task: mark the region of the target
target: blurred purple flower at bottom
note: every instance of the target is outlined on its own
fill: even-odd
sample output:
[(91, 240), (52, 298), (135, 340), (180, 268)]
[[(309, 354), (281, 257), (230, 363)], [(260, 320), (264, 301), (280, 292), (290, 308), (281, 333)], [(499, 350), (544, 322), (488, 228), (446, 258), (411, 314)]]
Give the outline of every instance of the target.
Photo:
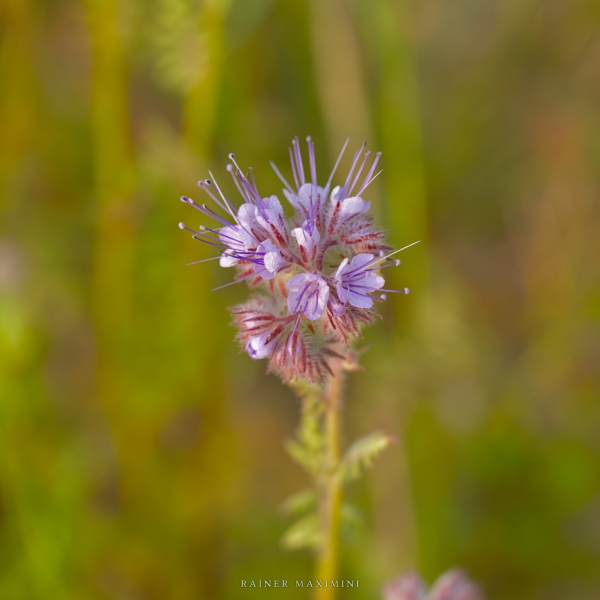
[(458, 569), (452, 569), (441, 575), (433, 585), (428, 596), (428, 600), (483, 600), (483, 597), (478, 587), (468, 579), (464, 572)]
[(425, 584), (419, 575), (413, 571), (396, 578), (384, 586), (382, 590), (383, 600), (425, 600), (427, 594)]
[(468, 579), (464, 572), (458, 569), (451, 569), (439, 577), (428, 592), (424, 582), (417, 573), (412, 572), (402, 575), (385, 585), (382, 591), (383, 600), (484, 600), (478, 587)]

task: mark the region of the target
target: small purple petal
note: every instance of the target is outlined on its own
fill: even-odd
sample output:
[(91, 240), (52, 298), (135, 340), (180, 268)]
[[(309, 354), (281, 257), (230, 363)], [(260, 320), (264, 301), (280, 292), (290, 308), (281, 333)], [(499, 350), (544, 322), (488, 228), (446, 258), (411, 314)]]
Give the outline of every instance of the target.
[(322, 315), (326, 307), (329, 295), (329, 288), (326, 282), (320, 276), (313, 274), (305, 273), (294, 276), (287, 282), (287, 288), (289, 292), (287, 302), (288, 309), (290, 313), (302, 312), (308, 319), (313, 320), (319, 319)]
[(301, 227), (293, 229), (291, 233), (296, 239), (298, 246), (304, 250), (305, 258), (312, 258), (315, 249), (320, 239), (320, 235), (318, 230), (312, 223), (312, 227), (306, 220)]
[(271, 240), (266, 240), (257, 247), (257, 261), (254, 265), (254, 272), (265, 280), (269, 280), (275, 277), (278, 272), (289, 264), (281, 254), (280, 250)]
[(332, 295), (330, 293), (329, 300), (329, 305), (331, 309), (332, 314), (336, 317), (338, 317), (342, 315), (346, 312), (346, 308), (343, 303), (338, 300)]
[(340, 216), (341, 223), (354, 216), (366, 213), (370, 208), (371, 202), (366, 201), (357, 196), (348, 198), (341, 201)]
[(273, 352), (278, 340), (278, 336), (274, 336), (269, 332), (251, 338), (246, 345), (246, 349), (250, 357), (256, 360), (266, 358)]
[(259, 225), (271, 236), (275, 235), (276, 242), (283, 246), (289, 244), (288, 229), (282, 207), (277, 197), (273, 195), (262, 200), (261, 208), (256, 210), (256, 219)]
[(220, 257), (219, 262), (220, 266), (224, 268), (228, 268), (234, 266), (238, 263), (239, 259), (226, 252)]
[(237, 218), (239, 223), (240, 237), (246, 246), (247, 247), (256, 246), (265, 236), (263, 235), (260, 240), (255, 237), (255, 232), (261, 229), (257, 219), (257, 208), (253, 204), (247, 203), (241, 205), (238, 211)]
[(354, 257), (349, 264), (347, 258), (342, 261), (335, 274), (334, 278), (339, 299), (343, 304), (348, 303), (358, 308), (371, 308), (373, 305), (373, 300), (368, 294), (382, 287), (385, 282), (384, 278), (372, 272), (368, 267), (372, 263), (374, 256), (371, 254), (359, 254)]
[(291, 205), (300, 212), (304, 212), (307, 217), (311, 215), (313, 211), (321, 207), (325, 202), (327, 195), (326, 190), (319, 186), (316, 186), (310, 183), (306, 183), (299, 188), (298, 193), (294, 193), (284, 190), (284, 194)]

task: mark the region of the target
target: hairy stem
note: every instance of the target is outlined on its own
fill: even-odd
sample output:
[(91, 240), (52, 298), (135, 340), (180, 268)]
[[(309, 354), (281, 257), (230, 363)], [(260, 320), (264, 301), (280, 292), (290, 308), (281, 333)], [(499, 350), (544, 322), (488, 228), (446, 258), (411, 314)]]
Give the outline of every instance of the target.
[(343, 371), (343, 360), (336, 360), (332, 365), (333, 375), (329, 378), (326, 388), (324, 426), (326, 452), (324, 465), (318, 482), (319, 494), (319, 515), (322, 538), (316, 565), (316, 579), (322, 581), (324, 586), (327, 581), (327, 587), (316, 588), (315, 600), (334, 600), (336, 596), (336, 588), (330, 587), (330, 582), (336, 580), (338, 575), (339, 551), (339, 529), (342, 498), (342, 489), (339, 478), (334, 475), (340, 461), (340, 420), (342, 399)]

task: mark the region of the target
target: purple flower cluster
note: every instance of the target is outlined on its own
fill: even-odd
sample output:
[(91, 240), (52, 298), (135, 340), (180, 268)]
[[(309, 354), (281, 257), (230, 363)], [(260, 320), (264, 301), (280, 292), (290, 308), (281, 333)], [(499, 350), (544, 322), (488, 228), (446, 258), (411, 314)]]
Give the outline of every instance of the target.
[(344, 184), (330, 190), (332, 180), (347, 144), (343, 148), (325, 186), (318, 185), (313, 141), (308, 137), (308, 168), (306, 172), (299, 142), (296, 137), (289, 148), (293, 185), (288, 182), (275, 165), (271, 164), (284, 186), (283, 193), (295, 213), (287, 218), (277, 195), (263, 197), (257, 189), (252, 170), (244, 174), (231, 154), (228, 170), (243, 201), (238, 207), (224, 195), (214, 178), (200, 181), (199, 185), (217, 205), (219, 211), (184, 196), (181, 200), (217, 222), (215, 227), (200, 226), (196, 231), (180, 223), (180, 228), (190, 231), (195, 238), (218, 250), (221, 267), (235, 267), (237, 274), (234, 282), (246, 280), (252, 289), (261, 285), (265, 293), (231, 309), (238, 329), (238, 339), (253, 359), (269, 358), (269, 368), (287, 381), (302, 378), (312, 381), (322, 380), (329, 369), (326, 358), (337, 355), (333, 347), (341, 342), (347, 345), (359, 335), (361, 326), (373, 322), (376, 317), (374, 302), (385, 299), (384, 292), (409, 290), (383, 290), (385, 281), (379, 272), (385, 267), (399, 264), (399, 260), (390, 260), (391, 248), (384, 243), (384, 233), (373, 226), (373, 217), (368, 214), (370, 203), (362, 198), (362, 194), (375, 177), (380, 152), (371, 160), (364, 143), (356, 153)]

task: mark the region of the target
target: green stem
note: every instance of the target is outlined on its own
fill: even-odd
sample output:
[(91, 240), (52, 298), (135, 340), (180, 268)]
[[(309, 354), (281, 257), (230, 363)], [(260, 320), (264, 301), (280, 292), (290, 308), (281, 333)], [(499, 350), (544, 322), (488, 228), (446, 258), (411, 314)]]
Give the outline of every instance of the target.
[(334, 361), (332, 366), (333, 372), (327, 383), (325, 400), (326, 404), (324, 422), (326, 451), (324, 468), (318, 481), (319, 493), (319, 514), (321, 530), (323, 537), (316, 564), (316, 579), (328, 583), (327, 587), (317, 588), (315, 592), (315, 600), (334, 600), (336, 596), (336, 588), (329, 587), (329, 582), (336, 580), (338, 575), (339, 551), (339, 530), (342, 499), (342, 489), (341, 484), (335, 473), (340, 461), (340, 428), (341, 400), (343, 380), (343, 360)]

